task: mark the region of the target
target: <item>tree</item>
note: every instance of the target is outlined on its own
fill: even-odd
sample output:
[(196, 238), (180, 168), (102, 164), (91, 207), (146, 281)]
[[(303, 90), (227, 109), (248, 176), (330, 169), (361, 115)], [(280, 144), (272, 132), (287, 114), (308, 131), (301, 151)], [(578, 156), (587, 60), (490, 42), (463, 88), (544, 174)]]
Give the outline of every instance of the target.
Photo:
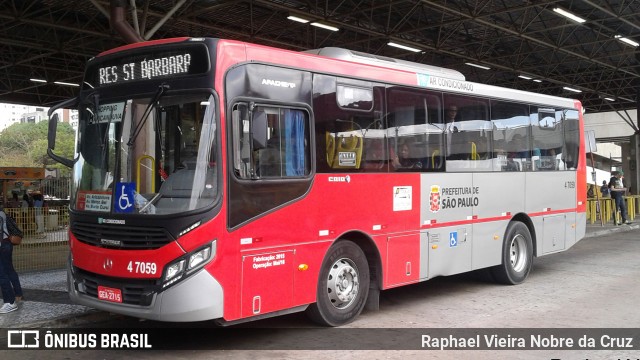
[[(0, 133), (0, 162), (0, 166), (5, 167), (36, 167), (59, 168), (61, 174), (68, 174), (70, 169), (50, 159), (47, 154), (48, 121), (42, 121), (36, 124), (26, 123), (17, 123), (10, 126)], [(58, 124), (55, 152), (63, 157), (74, 158), (74, 150), (75, 132), (69, 124), (62, 122)]]

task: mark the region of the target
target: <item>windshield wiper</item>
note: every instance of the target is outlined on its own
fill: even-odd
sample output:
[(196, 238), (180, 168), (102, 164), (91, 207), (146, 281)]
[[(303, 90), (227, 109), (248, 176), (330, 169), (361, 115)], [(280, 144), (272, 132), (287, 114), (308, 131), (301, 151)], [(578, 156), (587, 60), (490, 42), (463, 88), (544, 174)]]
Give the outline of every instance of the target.
[(132, 146), (147, 120), (151, 113), (155, 105), (164, 94), (170, 87), (166, 84), (161, 84), (156, 92), (154, 96), (146, 108), (140, 121), (136, 126), (127, 144), (128, 148)]

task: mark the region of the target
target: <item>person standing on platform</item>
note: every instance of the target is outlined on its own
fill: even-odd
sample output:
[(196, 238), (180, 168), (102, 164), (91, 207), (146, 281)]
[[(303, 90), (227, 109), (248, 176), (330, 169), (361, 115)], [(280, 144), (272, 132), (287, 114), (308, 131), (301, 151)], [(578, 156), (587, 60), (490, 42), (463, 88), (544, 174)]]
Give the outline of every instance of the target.
[(32, 197), (35, 211), (36, 231), (37, 236), (43, 236), (44, 230), (44, 218), (43, 213), (44, 197), (39, 191), (34, 193)]
[(21, 203), (18, 197), (18, 194), (14, 192), (12, 193), (12, 197), (8, 202), (7, 208), (19, 208)]
[(606, 180), (603, 180), (602, 185), (600, 189), (601, 190), (602, 198), (606, 198), (610, 197), (610, 191), (607, 183)]
[(623, 171), (618, 171), (615, 175), (611, 177), (608, 186), (610, 190), (611, 196), (614, 201), (614, 206), (615, 212), (620, 211), (621, 219), (621, 223), (618, 223), (617, 214), (614, 217), (614, 221), (616, 225), (625, 224), (631, 224), (627, 219), (626, 206), (623, 197), (627, 190), (622, 183)]
[(17, 303), (22, 300), (22, 290), (18, 275), (13, 266), (12, 257), (13, 245), (9, 239), (9, 232), (7, 226), (7, 216), (3, 208), (0, 207), (0, 230), (2, 234), (0, 242), (0, 288), (2, 292), (3, 304), (0, 308), (0, 314), (4, 314), (18, 310)]

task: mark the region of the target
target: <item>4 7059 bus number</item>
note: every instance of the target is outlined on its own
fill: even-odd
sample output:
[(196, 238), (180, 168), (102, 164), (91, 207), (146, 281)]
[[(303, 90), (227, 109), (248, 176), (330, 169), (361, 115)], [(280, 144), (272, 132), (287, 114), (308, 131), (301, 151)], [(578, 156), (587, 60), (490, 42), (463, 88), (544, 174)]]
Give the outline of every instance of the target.
[(131, 273), (142, 274), (148, 274), (152, 275), (157, 273), (157, 264), (152, 262), (130, 261), (126, 269)]

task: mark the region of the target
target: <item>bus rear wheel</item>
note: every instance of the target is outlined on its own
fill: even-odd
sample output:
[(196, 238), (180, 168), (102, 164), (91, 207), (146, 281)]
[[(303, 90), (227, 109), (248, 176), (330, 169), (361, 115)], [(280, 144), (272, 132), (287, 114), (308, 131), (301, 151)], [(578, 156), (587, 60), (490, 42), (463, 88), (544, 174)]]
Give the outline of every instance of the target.
[(528, 227), (520, 222), (512, 222), (507, 228), (503, 245), (502, 264), (491, 268), (491, 273), (495, 280), (500, 283), (512, 285), (519, 284), (525, 281), (532, 268), (533, 256), (533, 250), (532, 239)]
[(310, 305), (307, 311), (308, 316), (316, 323), (326, 326), (338, 326), (346, 324), (354, 320), (364, 308), (368, 294), (370, 278), (368, 262), (364, 253), (361, 248), (351, 241), (339, 241), (331, 247), (323, 262), (318, 282), (316, 303)]

